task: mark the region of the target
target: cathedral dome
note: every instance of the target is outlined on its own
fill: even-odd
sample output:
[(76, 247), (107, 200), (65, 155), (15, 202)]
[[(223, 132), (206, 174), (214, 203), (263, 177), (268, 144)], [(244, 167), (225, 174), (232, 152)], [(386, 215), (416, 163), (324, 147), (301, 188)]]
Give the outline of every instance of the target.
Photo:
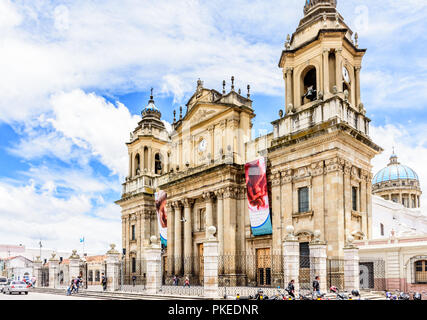
[(420, 208), (420, 197), (422, 193), (420, 186), (419, 178), (415, 171), (407, 166), (400, 164), (398, 161), (397, 155), (393, 153), (390, 159), (390, 163), (375, 175), (372, 181), (372, 191), (374, 195), (380, 196), (386, 200), (390, 200), (394, 202), (399, 203), (408, 208)]
[(390, 162), (388, 166), (379, 171), (374, 177), (372, 183), (375, 184), (389, 181), (404, 180), (415, 180), (419, 181), (418, 174), (417, 176), (416, 172), (407, 166), (401, 164), (397, 161), (397, 157), (394, 153), (390, 158)]

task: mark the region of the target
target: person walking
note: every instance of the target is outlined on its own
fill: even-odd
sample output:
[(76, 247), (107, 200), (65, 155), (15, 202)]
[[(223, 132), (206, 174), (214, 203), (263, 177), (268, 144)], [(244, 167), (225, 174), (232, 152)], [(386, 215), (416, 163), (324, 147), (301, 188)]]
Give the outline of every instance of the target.
[(316, 276), (314, 281), (313, 282), (313, 294), (314, 294), (318, 296), (320, 296), (321, 295), (320, 290), (320, 277), (318, 276)]
[(295, 289), (294, 282), (296, 281), (292, 280), (291, 280), (288, 285), (287, 289), (286, 290), (291, 297), (295, 299)]
[(173, 285), (176, 286), (178, 285), (178, 278), (175, 274), (173, 278)]
[(107, 287), (107, 279), (105, 275), (103, 274), (105, 273), (102, 273), (101, 282), (103, 289), (103, 291), (106, 291)]
[(136, 276), (134, 275), (133, 274), (132, 279), (133, 287), (135, 287), (136, 281)]
[(185, 288), (186, 286), (190, 287), (190, 281), (188, 277), (188, 275), (185, 279), (184, 286)]

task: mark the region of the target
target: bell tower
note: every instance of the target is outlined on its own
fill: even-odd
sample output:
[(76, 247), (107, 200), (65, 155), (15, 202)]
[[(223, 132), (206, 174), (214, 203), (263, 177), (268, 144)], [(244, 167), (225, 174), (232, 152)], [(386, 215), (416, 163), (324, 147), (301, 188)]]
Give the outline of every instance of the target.
[[(272, 196), (273, 217), (278, 220), (282, 219), (282, 227), (292, 223), (302, 247), (320, 232), (323, 241), (328, 242), (328, 256), (343, 256), (343, 248), (350, 239), (369, 239), (372, 233), (371, 184), (371, 159), (383, 150), (372, 141), (369, 135), (370, 120), (367, 116), (360, 96), (360, 75), (362, 60), (366, 50), (359, 48), (358, 37), (346, 24), (343, 18), (337, 10), (337, 0), (306, 0), (304, 8), (304, 13), (295, 32), (287, 37), (279, 62), (284, 77), (286, 98), (285, 111), (281, 110), (278, 119), (272, 122), (274, 130), (271, 146), (268, 150), (268, 157), (271, 164), (271, 175), (278, 177)], [(273, 246), (280, 247), (280, 236), (273, 235)], [(277, 201), (283, 193), (282, 204)], [(272, 224), (280, 224), (277, 220)]]
[(353, 32), (346, 24), (336, 8), (337, 0), (307, 0), (304, 9), (304, 16), (292, 36), (288, 35), (279, 65), (282, 69), (285, 82), (286, 100), (286, 113), (304, 110), (320, 100), (325, 100), (337, 95), (347, 101), (353, 110), (363, 113), (364, 109), (360, 94), (360, 73), (362, 62), (366, 49), (360, 49), (358, 45), (358, 37), (357, 32), (353, 37)]

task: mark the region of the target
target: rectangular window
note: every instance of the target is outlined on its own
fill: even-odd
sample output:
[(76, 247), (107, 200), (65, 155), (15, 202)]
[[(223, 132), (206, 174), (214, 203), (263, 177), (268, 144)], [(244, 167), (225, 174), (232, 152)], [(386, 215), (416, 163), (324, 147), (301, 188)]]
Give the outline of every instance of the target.
[(353, 211), (357, 211), (358, 210), (357, 199), (358, 197), (357, 196), (358, 188), (356, 187), (352, 187), (352, 203)]
[(136, 239), (135, 236), (135, 225), (132, 225), (131, 228), (131, 240), (135, 240)]
[(382, 224), (380, 224), (381, 234), (381, 236), (384, 236), (384, 225)]
[(136, 258), (132, 258), (132, 273), (136, 273)]
[(304, 213), (309, 211), (309, 188), (307, 187), (302, 188), (298, 189), (298, 212), (300, 213)]

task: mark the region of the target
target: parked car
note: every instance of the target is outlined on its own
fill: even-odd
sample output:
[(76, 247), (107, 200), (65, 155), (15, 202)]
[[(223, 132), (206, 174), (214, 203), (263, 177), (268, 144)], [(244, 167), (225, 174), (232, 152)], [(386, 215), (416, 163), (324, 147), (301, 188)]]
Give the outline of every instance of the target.
[(9, 285), (8, 285), (4, 288), (3, 293), (4, 294), (9, 293), (7, 294), (17, 293), (21, 294), (22, 293), (28, 294), (28, 290), (29, 292), (27, 285), (24, 281), (11, 281)]
[(6, 287), (8, 283), (8, 279), (5, 277), (0, 277), (0, 292), (3, 292), (4, 287)]

